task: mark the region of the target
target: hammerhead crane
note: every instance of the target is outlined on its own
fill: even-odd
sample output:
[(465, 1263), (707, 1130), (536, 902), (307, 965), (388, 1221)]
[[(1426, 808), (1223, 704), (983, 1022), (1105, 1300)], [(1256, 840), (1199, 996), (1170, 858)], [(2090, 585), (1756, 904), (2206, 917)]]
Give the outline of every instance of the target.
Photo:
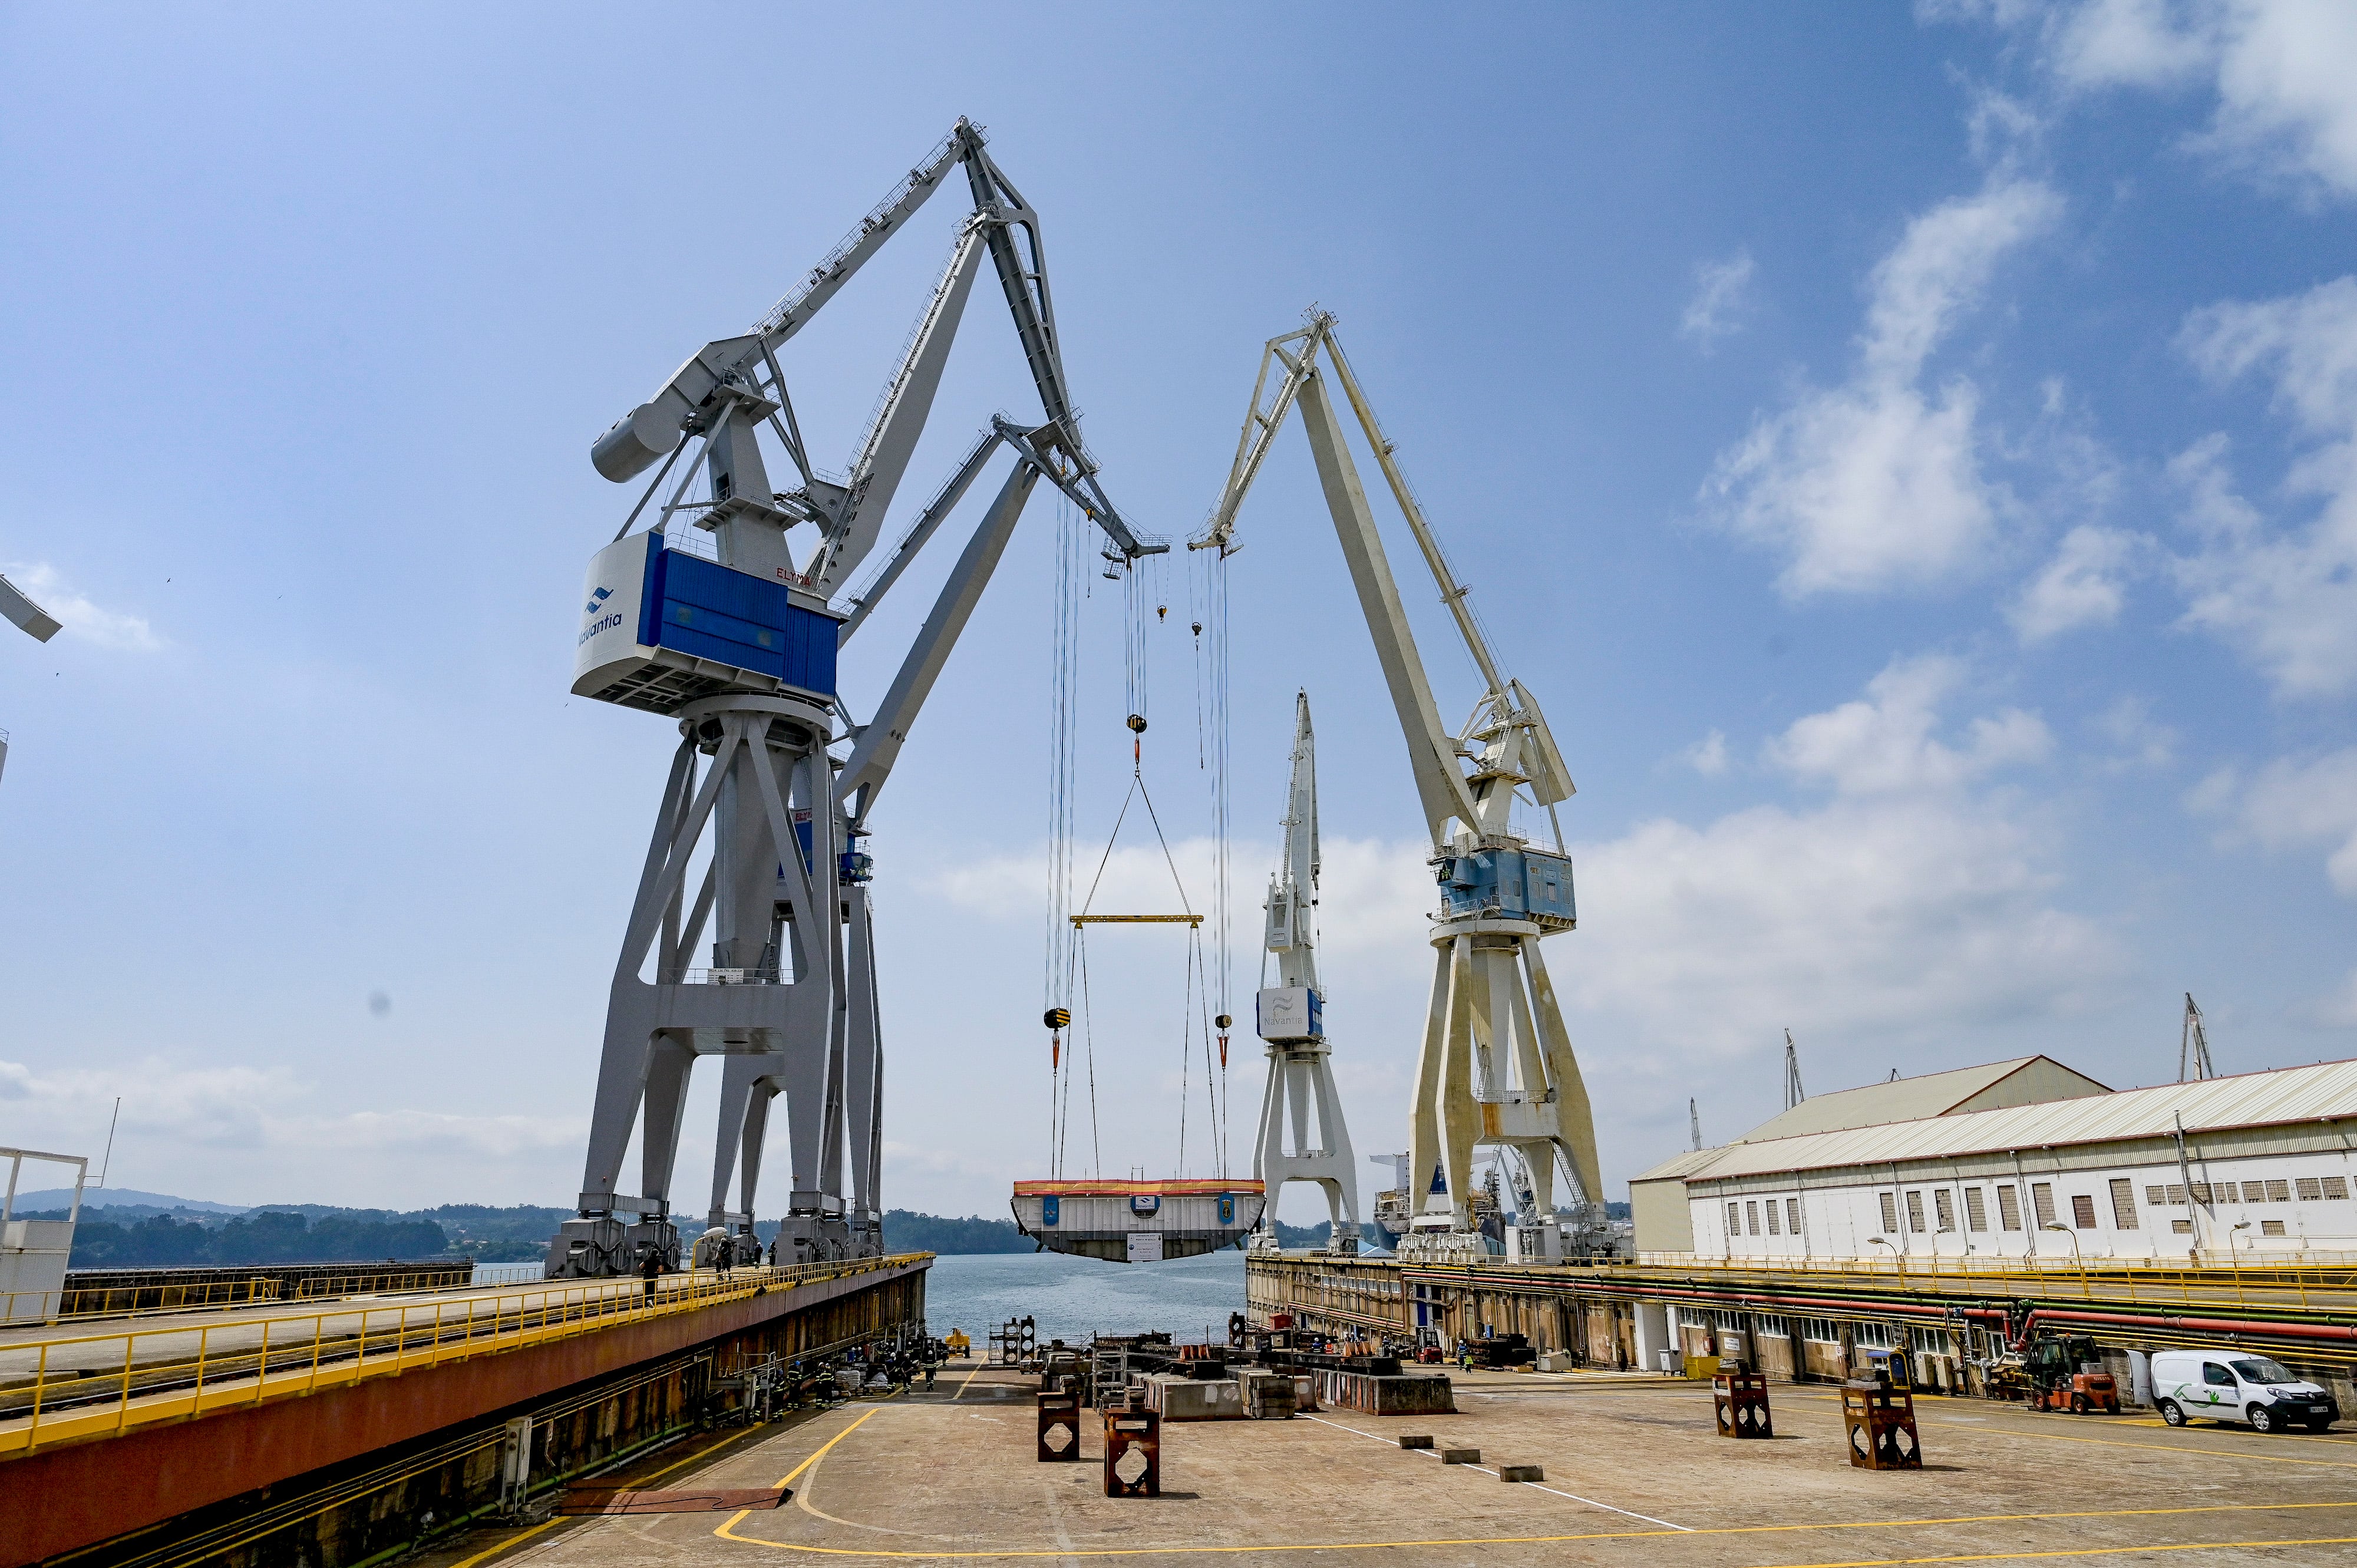
[[(1298, 693), (1282, 862), (1272, 878), (1266, 907), (1265, 949), (1278, 958), (1278, 983), (1256, 993), (1257, 1030), (1267, 1044), (1269, 1069), (1254, 1153), (1254, 1176), (1263, 1182), (1268, 1199), (1255, 1245), (1274, 1246), (1277, 1197), (1284, 1183), (1306, 1180), (1317, 1184), (1328, 1197), (1330, 1223), (1329, 1251), (1355, 1254), (1360, 1235), (1354, 1155), (1332, 1078), (1317, 963), (1315, 916), (1320, 866), (1313, 733), (1307, 693)], [(1320, 1143), (1312, 1144), (1308, 1124), (1314, 1111)]]
[[(1430, 930), (1437, 959), (1417, 1071), (1412, 1125), (1409, 1230), (1401, 1254), (1452, 1257), (1478, 1251), (1471, 1164), (1477, 1146), (1512, 1145), (1526, 1159), (1532, 1180), (1531, 1217), (1542, 1219), (1517, 1247), (1559, 1257), (1554, 1186), (1558, 1157), (1575, 1184), (1582, 1233), (1602, 1229), (1604, 1198), (1588, 1100), (1539, 947), (1542, 937), (1575, 928), (1572, 873), (1554, 810), (1574, 787), (1537, 701), (1501, 670), (1343, 351), (1330, 314), (1313, 307), (1301, 329), (1269, 340), (1226, 487), (1196, 547), (1234, 551), (1236, 515), (1288, 411), (1297, 407), (1338, 536), (1401, 725), (1426, 824), (1441, 904)], [(1485, 686), (1462, 730), (1452, 734), (1441, 717), (1319, 359), (1325, 355)], [(1512, 805), (1518, 792), (1547, 812), (1555, 847), (1540, 849), (1512, 827)]]

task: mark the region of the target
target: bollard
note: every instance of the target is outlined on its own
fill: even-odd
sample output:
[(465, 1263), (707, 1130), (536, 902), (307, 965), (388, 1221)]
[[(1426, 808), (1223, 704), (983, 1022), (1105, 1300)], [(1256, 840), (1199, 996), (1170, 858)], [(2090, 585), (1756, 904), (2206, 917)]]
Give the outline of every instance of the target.
[(1771, 1413), (1765, 1375), (1757, 1372), (1723, 1371), (1713, 1376), (1715, 1417), (1719, 1436), (1739, 1438), (1770, 1438), (1773, 1436)]
[(1502, 1482), (1534, 1484), (1544, 1481), (1544, 1466), (1537, 1465), (1501, 1465), (1499, 1468), (1499, 1476)]
[(1454, 1447), (1440, 1449), (1437, 1454), (1441, 1463), (1445, 1465), (1479, 1465), (1480, 1461), (1480, 1450), (1477, 1447)]
[(1432, 1435), (1410, 1435), (1403, 1434), (1396, 1439), (1398, 1446), (1405, 1450), (1430, 1450), (1436, 1445)]
[(1080, 1402), (1076, 1394), (1067, 1391), (1043, 1392), (1037, 1395), (1037, 1459), (1041, 1463), (1078, 1461), (1083, 1457), (1078, 1438)]
[(1106, 1497), (1159, 1497), (1159, 1413), (1146, 1409), (1105, 1413), (1103, 1472)]
[(1852, 1466), (1874, 1469), (1921, 1468), (1922, 1462), (1910, 1388), (1890, 1386), (1877, 1380), (1854, 1380), (1844, 1384), (1842, 1399)]

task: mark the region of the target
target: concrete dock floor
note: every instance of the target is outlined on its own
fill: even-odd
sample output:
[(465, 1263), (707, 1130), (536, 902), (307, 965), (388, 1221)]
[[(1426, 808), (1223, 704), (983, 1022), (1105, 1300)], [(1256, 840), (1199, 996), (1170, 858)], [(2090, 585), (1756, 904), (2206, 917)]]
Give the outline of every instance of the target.
[[(1099, 1434), (1087, 1434), (1088, 1464), (1040, 1465), (1034, 1456), (1033, 1380), (952, 1364), (935, 1390), (864, 1402), (765, 1427), (686, 1439), (611, 1477), (658, 1489), (762, 1487), (792, 1477), (793, 1500), (776, 1510), (556, 1519), (536, 1528), (477, 1530), (410, 1560), (425, 1568), (581, 1568), (692, 1562), (760, 1564), (1125, 1559), (1511, 1565), (1600, 1563), (1705, 1568), (2082, 1561), (2214, 1565), (2357, 1563), (2357, 1431), (2291, 1437), (2207, 1424), (2172, 1431), (2150, 1416), (2071, 1416), (1978, 1401), (1926, 1398), (1917, 1404), (1927, 1468), (1878, 1474), (1849, 1466), (1836, 1391), (1822, 1385), (1774, 1387), (1775, 1440), (1735, 1442), (1715, 1434), (1708, 1386), (1635, 1375), (1456, 1373), (1459, 1415), (1390, 1418), (1329, 1411), (1286, 1422), (1191, 1423), (1165, 1428), (1161, 1498), (1114, 1500), (1103, 1496)], [(1480, 1448), (1479, 1469), (1396, 1447), (1399, 1433), (1431, 1433), (1441, 1445)], [(1501, 1483), (1499, 1465), (1543, 1465), (1542, 1485)]]

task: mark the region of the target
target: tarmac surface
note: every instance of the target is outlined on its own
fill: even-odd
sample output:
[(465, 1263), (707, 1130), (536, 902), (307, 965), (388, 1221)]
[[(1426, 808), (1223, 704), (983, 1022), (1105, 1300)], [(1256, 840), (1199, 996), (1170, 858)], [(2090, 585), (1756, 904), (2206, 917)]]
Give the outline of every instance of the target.
[[(2172, 1431), (2151, 1415), (2073, 1416), (1975, 1400), (1919, 1399), (1925, 1469), (1878, 1473), (1850, 1466), (1836, 1390), (1824, 1385), (1773, 1385), (1775, 1439), (1740, 1442), (1716, 1435), (1708, 1385), (1637, 1374), (1453, 1373), (1459, 1415), (1383, 1418), (1326, 1410), (1285, 1422), (1219, 1422), (1164, 1427), (1160, 1498), (1103, 1497), (1101, 1434), (1085, 1433), (1085, 1464), (1036, 1461), (1031, 1378), (952, 1362), (935, 1389), (857, 1402), (770, 1425), (685, 1439), (597, 1482), (675, 1496), (675, 1506), (705, 1511), (561, 1516), (535, 1527), (475, 1530), (407, 1560), (419, 1568), (622, 1568), (682, 1563), (852, 1568), (857, 1563), (1270, 1560), (1275, 1563), (1675, 1565), (1679, 1568), (1866, 1568), (1901, 1564), (2090, 1562), (2243, 1565), (2357, 1562), (2357, 1432), (2278, 1436), (2207, 1423)], [(1431, 1434), (1439, 1448), (1479, 1447), (1480, 1465), (1449, 1465), (1395, 1444), (1400, 1434)], [(1501, 1483), (1499, 1466), (1543, 1466), (1541, 1484)], [(738, 1506), (781, 1484), (793, 1491), (782, 1507)]]

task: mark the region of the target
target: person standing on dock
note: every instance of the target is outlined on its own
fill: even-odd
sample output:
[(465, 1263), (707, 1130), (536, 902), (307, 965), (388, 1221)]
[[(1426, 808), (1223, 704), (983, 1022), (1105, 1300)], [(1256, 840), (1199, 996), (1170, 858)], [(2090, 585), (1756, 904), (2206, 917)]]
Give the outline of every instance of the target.
[(644, 1280), (645, 1300), (651, 1304), (654, 1301), (658, 1289), (658, 1280), (664, 1268), (660, 1249), (649, 1249), (640, 1271)]

